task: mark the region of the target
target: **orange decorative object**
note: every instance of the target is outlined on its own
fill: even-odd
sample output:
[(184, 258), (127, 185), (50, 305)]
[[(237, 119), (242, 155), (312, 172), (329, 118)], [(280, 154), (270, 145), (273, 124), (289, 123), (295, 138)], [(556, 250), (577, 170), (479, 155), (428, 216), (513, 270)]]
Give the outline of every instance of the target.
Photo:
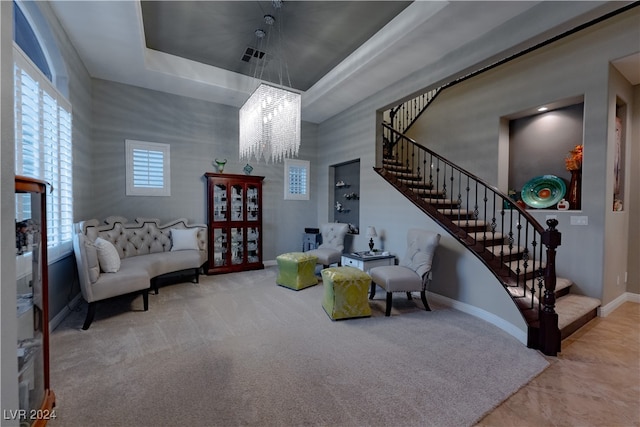
[(565, 166), (568, 171), (580, 170), (582, 169), (583, 155), (583, 145), (576, 145), (573, 150), (571, 150), (565, 159)]
[(541, 198), (545, 199), (551, 196), (551, 190), (547, 188), (543, 188), (538, 192), (538, 196)]

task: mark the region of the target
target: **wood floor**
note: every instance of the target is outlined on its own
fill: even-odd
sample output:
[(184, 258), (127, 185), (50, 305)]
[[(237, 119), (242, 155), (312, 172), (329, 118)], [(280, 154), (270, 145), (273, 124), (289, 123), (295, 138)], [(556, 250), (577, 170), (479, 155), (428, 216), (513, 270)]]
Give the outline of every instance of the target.
[(640, 426), (640, 304), (627, 302), (605, 318), (597, 318), (563, 341), (561, 354), (556, 358), (548, 358), (551, 364), (546, 370), (480, 421), (476, 426), (537, 426), (602, 426), (613, 427)]

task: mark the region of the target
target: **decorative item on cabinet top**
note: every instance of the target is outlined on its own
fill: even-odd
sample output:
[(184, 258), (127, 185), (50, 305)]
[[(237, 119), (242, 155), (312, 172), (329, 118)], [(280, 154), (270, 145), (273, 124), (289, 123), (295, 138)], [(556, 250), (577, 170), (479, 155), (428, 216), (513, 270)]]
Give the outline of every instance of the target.
[(353, 192), (351, 193), (346, 193), (344, 194), (344, 198), (348, 200), (359, 200), (359, 197), (357, 193)]
[(223, 173), (224, 168), (227, 162), (227, 159), (221, 160), (220, 160), (216, 158), (215, 160), (215, 164), (217, 167), (219, 173)]

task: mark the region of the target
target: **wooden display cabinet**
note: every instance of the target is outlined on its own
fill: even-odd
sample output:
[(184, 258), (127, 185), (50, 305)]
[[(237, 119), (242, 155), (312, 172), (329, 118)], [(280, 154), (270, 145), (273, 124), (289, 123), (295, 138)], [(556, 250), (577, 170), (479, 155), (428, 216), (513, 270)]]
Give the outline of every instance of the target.
[(43, 426), (56, 415), (53, 409), (55, 403), (55, 395), (50, 388), (49, 375), (48, 278), (46, 208), (46, 182), (26, 177), (16, 176), (15, 181), (16, 204), (22, 216), (18, 215), (16, 221), (16, 265), (17, 305), (17, 353), (19, 410), (9, 415), (19, 419), (20, 425)]
[(207, 183), (207, 221), (209, 238), (208, 251), (208, 274), (212, 274), (259, 269), (265, 268), (262, 261), (262, 182), (264, 177), (260, 176), (240, 175), (217, 173), (206, 173)]

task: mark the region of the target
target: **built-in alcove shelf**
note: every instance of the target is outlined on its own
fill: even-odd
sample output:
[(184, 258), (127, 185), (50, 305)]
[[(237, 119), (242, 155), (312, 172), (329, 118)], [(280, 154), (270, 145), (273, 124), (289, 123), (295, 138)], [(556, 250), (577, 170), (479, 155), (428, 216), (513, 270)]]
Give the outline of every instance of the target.
[[(556, 101), (546, 106), (548, 110), (540, 113), (537, 109), (540, 105), (529, 111), (525, 111), (511, 115), (506, 118), (508, 125), (508, 144), (503, 145), (508, 151), (508, 184), (509, 194), (514, 196), (515, 200), (521, 200), (521, 191), (532, 179), (546, 175), (554, 175), (564, 182), (567, 190), (563, 198), (569, 201), (569, 191), (571, 179), (571, 173), (567, 168), (565, 161), (571, 151), (578, 145), (583, 145), (584, 111), (584, 99), (581, 95), (566, 100)], [(557, 210), (555, 202), (553, 207), (544, 207), (539, 210), (534, 207), (526, 206), (529, 211), (560, 212), (566, 212), (566, 210)], [(580, 206), (577, 210), (571, 205), (567, 211), (574, 212), (580, 212)], [(584, 155), (588, 157), (588, 150), (584, 150)]]
[(333, 176), (330, 182), (335, 182), (334, 187), (331, 193), (332, 197), (330, 201), (331, 211), (329, 220), (349, 224), (350, 232), (358, 233), (359, 227), (360, 172), (360, 159), (338, 164), (331, 166)]

